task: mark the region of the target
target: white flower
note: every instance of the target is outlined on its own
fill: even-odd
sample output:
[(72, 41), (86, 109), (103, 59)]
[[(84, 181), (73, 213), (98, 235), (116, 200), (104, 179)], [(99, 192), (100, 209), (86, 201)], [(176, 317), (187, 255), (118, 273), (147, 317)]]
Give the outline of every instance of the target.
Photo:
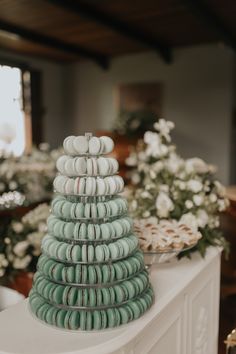
[(182, 181), (180, 181), (179, 184), (179, 189), (181, 190), (185, 190), (186, 188), (186, 183)]
[(200, 181), (193, 179), (192, 179), (188, 181), (187, 184), (187, 188), (193, 192), (193, 193), (197, 193), (201, 191), (203, 187), (202, 183)]
[(164, 165), (162, 161), (158, 161), (152, 164), (152, 169), (157, 173), (159, 173), (162, 169), (163, 171)]
[(23, 231), (23, 224), (20, 222), (13, 222), (12, 225), (13, 230), (17, 233), (19, 233)]
[(13, 249), (13, 251), (17, 256), (22, 257), (24, 256), (26, 251), (29, 246), (29, 242), (25, 240), (26, 241), (21, 241), (16, 244)]
[(173, 174), (177, 173), (182, 166), (183, 162), (183, 161), (175, 152), (171, 153), (169, 157), (166, 161), (165, 164), (168, 171)]
[(161, 191), (158, 195), (156, 199), (156, 203), (157, 215), (161, 218), (166, 218), (169, 216), (169, 212), (173, 210), (174, 209), (174, 205), (172, 201), (166, 193)]
[(203, 200), (204, 200), (202, 195), (198, 195), (196, 193), (193, 197), (193, 202), (194, 202), (196, 206), (200, 206), (203, 202)]
[(211, 203), (215, 203), (217, 201), (217, 197), (216, 194), (212, 193), (209, 195), (209, 199)]
[(145, 211), (142, 215), (144, 218), (148, 218), (150, 216), (150, 212), (149, 211)]
[(32, 259), (33, 258), (29, 255), (27, 255), (23, 258), (17, 258), (19, 257), (14, 258), (13, 263), (13, 268), (18, 269), (24, 269), (28, 266)]
[(190, 200), (186, 200), (185, 203), (185, 205), (187, 209), (191, 209), (193, 206), (193, 202)]
[(141, 194), (141, 197), (144, 199), (148, 198), (152, 198), (152, 194), (151, 196), (150, 192), (144, 190)]
[(147, 156), (151, 156), (156, 158), (164, 156), (168, 153), (168, 146), (167, 146), (161, 142), (160, 136), (156, 133), (149, 131), (147, 131), (144, 135), (144, 142), (147, 144), (146, 151)]
[(170, 134), (169, 136), (170, 131), (174, 128), (174, 123), (170, 121), (166, 121), (166, 120), (161, 118), (158, 122), (154, 123), (154, 129), (158, 131), (160, 134), (161, 135), (169, 142), (171, 141)]
[(197, 216), (198, 226), (202, 228), (203, 228), (207, 225), (209, 218), (207, 212), (203, 209), (199, 209), (197, 212)]
[(190, 212), (189, 213), (183, 214), (180, 219), (179, 221), (180, 225), (181, 223), (184, 224), (185, 224), (191, 228), (192, 228), (193, 231), (197, 232), (198, 230), (198, 222), (196, 217)]

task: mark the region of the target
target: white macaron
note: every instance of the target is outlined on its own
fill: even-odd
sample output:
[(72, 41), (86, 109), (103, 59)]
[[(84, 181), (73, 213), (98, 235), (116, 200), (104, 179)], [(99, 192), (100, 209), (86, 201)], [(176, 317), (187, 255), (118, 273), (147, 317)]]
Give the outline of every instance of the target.
[(90, 154), (95, 155), (99, 154), (101, 146), (100, 139), (97, 137), (91, 137), (89, 140), (88, 146), (88, 150)]
[(75, 161), (75, 166), (76, 172), (78, 175), (82, 175), (86, 173), (87, 166), (86, 161), (87, 160), (83, 157), (77, 157)]
[(109, 153), (113, 150), (114, 146), (114, 142), (113, 141), (110, 137), (106, 136), (101, 136), (103, 137), (100, 137), (101, 142), (102, 140), (103, 145), (103, 149), (102, 153), (108, 154)]
[(88, 147), (89, 145), (87, 137), (83, 136), (78, 136), (74, 138), (73, 143), (73, 147), (76, 153), (79, 154), (83, 154), (88, 152)]

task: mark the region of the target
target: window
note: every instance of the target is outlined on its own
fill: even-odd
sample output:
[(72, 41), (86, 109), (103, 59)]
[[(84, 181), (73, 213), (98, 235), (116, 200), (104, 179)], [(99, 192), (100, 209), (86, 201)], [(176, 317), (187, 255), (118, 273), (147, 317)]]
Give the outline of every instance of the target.
[(4, 65), (0, 65), (0, 155), (13, 154), (16, 156), (20, 156), (23, 152), (28, 150), (31, 143), (31, 139), (30, 106), (30, 100), (27, 88), (30, 86), (30, 74), (27, 70), (23, 72), (20, 68)]

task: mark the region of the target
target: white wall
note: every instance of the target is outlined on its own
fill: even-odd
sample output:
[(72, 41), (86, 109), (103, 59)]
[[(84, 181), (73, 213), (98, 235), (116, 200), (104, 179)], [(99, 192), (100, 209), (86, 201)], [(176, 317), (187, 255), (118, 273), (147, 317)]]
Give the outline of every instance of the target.
[(43, 140), (49, 142), (52, 147), (56, 147), (62, 144), (62, 141), (67, 134), (71, 133), (70, 124), (70, 120), (66, 119), (66, 108), (64, 96), (65, 96), (65, 87), (64, 83), (66, 74), (66, 66), (52, 61), (41, 60), (34, 58), (18, 55), (17, 55), (0, 50), (0, 59), (12, 60), (17, 62), (17, 60), (27, 64), (33, 69), (39, 69), (42, 73), (42, 95), (43, 105), (45, 113), (43, 117)]
[(120, 83), (141, 82), (160, 81), (164, 83), (164, 117), (175, 122), (176, 126), (175, 140), (178, 144), (179, 150), (184, 156), (200, 156), (210, 162), (219, 165), (219, 175), (223, 182), (228, 183), (229, 179), (230, 149), (230, 131), (233, 102), (233, 64), (234, 56), (230, 49), (219, 47), (215, 45), (204, 46), (186, 49), (175, 50), (173, 64), (169, 65), (164, 64), (154, 52), (123, 57), (114, 59), (109, 71), (104, 71), (92, 63), (85, 62), (72, 65), (67, 69), (67, 93), (70, 89), (71, 96), (67, 96), (67, 106), (74, 121), (74, 133), (100, 129), (109, 129), (116, 114), (114, 103), (114, 87)]

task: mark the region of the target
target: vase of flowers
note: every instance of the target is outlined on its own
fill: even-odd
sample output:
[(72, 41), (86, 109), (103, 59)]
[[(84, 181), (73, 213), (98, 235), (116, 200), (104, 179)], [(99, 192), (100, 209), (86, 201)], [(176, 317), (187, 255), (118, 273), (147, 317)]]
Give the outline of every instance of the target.
[(219, 226), (219, 213), (225, 210), (228, 205), (228, 201), (225, 197), (225, 189), (221, 183), (217, 180), (215, 175), (216, 169), (213, 165), (209, 165), (199, 158), (184, 159), (176, 152), (176, 146), (172, 144), (170, 132), (174, 127), (175, 123), (161, 119), (154, 124), (154, 131), (149, 131), (145, 132), (144, 137), (126, 160), (126, 163), (133, 168), (131, 175), (132, 185), (129, 190), (129, 195), (131, 214), (136, 220), (136, 225), (147, 222), (157, 224), (165, 220), (176, 220), (180, 224), (184, 224), (191, 228), (191, 230), (202, 233), (202, 237), (194, 249), (199, 251), (203, 256), (208, 245), (216, 245), (221, 246), (228, 252), (228, 244), (221, 232)]

